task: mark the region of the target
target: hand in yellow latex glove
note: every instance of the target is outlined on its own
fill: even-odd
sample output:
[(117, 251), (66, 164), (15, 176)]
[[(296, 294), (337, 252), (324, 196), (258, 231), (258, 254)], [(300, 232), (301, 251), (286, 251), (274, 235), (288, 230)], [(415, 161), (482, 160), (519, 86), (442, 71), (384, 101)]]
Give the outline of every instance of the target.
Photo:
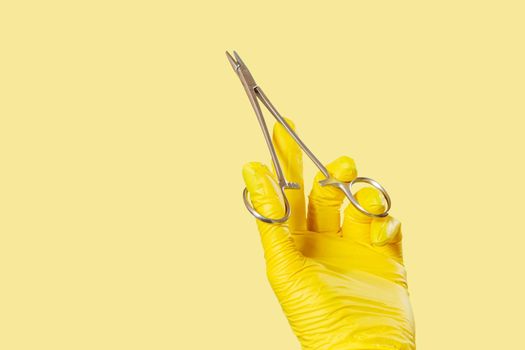
[[(357, 211), (352, 205), (348, 205), (344, 213), (344, 223), (340, 228), (340, 209), (345, 197), (341, 191), (331, 186), (321, 187), (318, 181), (324, 178), (320, 172), (315, 178), (308, 205), (308, 216), (306, 220), (302, 165), (302, 152), (279, 123), (274, 128), (273, 141), (287, 180), (301, 184), (301, 190), (285, 190), (291, 206), (291, 216), (286, 224), (270, 224), (257, 221), (264, 249), (269, 281), (293, 330), (304, 349), (345, 349), (415, 349), (414, 323), (407, 289), (405, 269), (403, 265), (401, 241), (401, 224), (390, 216), (378, 219), (372, 219)], [(254, 208), (264, 216), (277, 218), (284, 216), (284, 209), (274, 175), (267, 167), (259, 163), (248, 163), (243, 169), (243, 174)], [(358, 175), (353, 160), (342, 156), (327, 167), (332, 176), (343, 181), (350, 181)], [(357, 192), (356, 198), (368, 211), (380, 213), (385, 209), (381, 195), (373, 188), (364, 188)]]

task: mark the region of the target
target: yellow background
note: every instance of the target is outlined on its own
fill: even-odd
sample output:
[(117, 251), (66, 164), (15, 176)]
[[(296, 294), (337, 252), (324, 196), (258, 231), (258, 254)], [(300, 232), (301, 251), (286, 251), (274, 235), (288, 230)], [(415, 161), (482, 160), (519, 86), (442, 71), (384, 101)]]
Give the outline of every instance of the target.
[[(418, 349), (515, 349), (523, 347), (524, 282), (523, 227), (524, 166), (524, 8), (517, 2), (326, 1), (321, 3), (273, 1), (145, 2), (43, 2), (3, 2), (0, 6), (0, 349), (299, 349), (266, 279), (261, 249), (253, 218), (246, 212), (241, 199), (243, 162), (269, 159), (259, 127), (241, 85), (224, 56), (225, 49), (237, 49), (280, 112), (294, 120), (303, 139), (325, 163), (345, 154), (355, 158), (361, 175), (374, 177), (387, 187), (393, 199), (393, 212), (404, 224), (406, 262), (416, 318)], [(305, 161), (308, 189), (314, 173), (313, 165)]]

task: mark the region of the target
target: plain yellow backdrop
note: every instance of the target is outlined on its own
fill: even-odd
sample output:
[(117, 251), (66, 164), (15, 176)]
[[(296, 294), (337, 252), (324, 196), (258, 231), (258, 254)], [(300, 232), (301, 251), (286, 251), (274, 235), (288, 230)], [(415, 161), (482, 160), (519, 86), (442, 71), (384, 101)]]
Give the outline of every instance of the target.
[[(246, 161), (267, 161), (269, 157), (257, 122), (242, 88), (223, 52), (236, 48), (280, 111), (294, 120), (303, 139), (325, 163), (345, 154), (355, 158), (361, 175), (374, 177), (387, 187), (393, 199), (393, 215), (403, 221), (405, 256), (416, 319), (418, 349), (522, 349), (525, 306), (523, 202), (524, 190), (524, 6), (508, 1), (394, 1), (256, 2), (238, 1), (178, 2), (138, 1), (42, 2), (3, 2), (0, 6), (0, 349), (293, 349), (300, 348), (266, 280), (262, 252), (253, 219), (243, 207), (241, 167)], [(305, 160), (307, 192), (316, 169)]]

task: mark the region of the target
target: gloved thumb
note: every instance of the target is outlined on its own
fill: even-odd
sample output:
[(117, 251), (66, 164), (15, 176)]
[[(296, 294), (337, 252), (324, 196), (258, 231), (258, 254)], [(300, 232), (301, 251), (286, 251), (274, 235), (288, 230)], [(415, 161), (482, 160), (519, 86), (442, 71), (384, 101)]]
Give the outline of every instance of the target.
[[(298, 250), (292, 237), (287, 223), (267, 223), (257, 220), (259, 230), (269, 273), (269, 277), (274, 277), (277, 275), (284, 275), (291, 272), (295, 272), (299, 268), (305, 258)], [(243, 168), (243, 177), (250, 196), (251, 202), (255, 210), (262, 215), (269, 218), (279, 218), (283, 216), (285, 212), (282, 194), (274, 177), (270, 170), (265, 166), (260, 163), (254, 162), (246, 164)]]

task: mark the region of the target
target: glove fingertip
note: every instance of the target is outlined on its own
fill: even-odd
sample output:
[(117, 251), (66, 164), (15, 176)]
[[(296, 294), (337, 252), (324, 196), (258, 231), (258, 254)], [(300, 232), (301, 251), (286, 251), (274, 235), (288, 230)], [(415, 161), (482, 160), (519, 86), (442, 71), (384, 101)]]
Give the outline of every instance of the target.
[(243, 166), (243, 177), (254, 208), (256, 210), (261, 214), (270, 217), (279, 217), (283, 215), (284, 207), (282, 194), (274, 177), (268, 168), (268, 167), (258, 162), (249, 162)]
[(383, 218), (377, 218), (372, 220), (371, 227), (370, 235), (372, 245), (380, 247), (392, 243), (396, 242), (400, 240), (401, 224), (398, 220), (390, 216)]
[(327, 166), (327, 168), (331, 175), (338, 179), (338, 180), (348, 182), (353, 180), (357, 175), (357, 170), (355, 162), (351, 157), (345, 156), (341, 156)]
[(258, 162), (249, 162), (245, 164), (244, 164), (242, 169), (242, 173), (244, 178), (254, 176), (264, 165)]
[[(354, 196), (357, 201), (364, 209), (370, 213), (377, 214), (384, 212), (385, 206), (385, 202), (382, 196), (379, 191), (374, 188), (366, 187), (358, 190)], [(345, 222), (344, 220), (343, 228), (353, 223), (365, 224), (369, 224), (372, 222), (372, 218), (366, 215), (350, 204), (346, 207), (345, 212)]]

